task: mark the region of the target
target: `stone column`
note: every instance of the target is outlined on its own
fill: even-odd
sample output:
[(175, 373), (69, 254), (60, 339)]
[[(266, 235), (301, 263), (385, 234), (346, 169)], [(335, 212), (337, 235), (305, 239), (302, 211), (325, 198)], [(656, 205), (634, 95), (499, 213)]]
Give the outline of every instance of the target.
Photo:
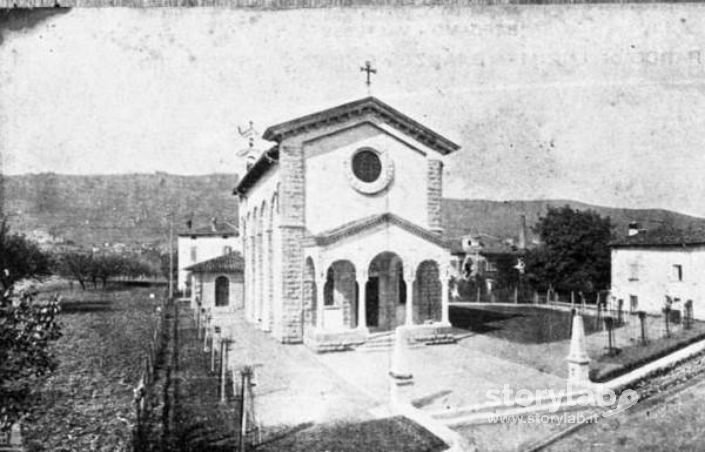
[(326, 279), (326, 271), (320, 271), (316, 276), (316, 304), (317, 302), (316, 311), (316, 328), (320, 329), (324, 328), (324, 291)]
[(413, 316), (413, 312), (414, 284), (416, 272), (415, 269), (416, 266), (409, 262), (408, 268), (406, 268), (404, 274), (404, 278), (406, 285), (406, 300), (405, 304), (406, 310), (405, 325), (410, 326), (414, 324)]
[(263, 238), (262, 231), (259, 229), (256, 237), (256, 252), (255, 256), (257, 277), (256, 278), (255, 315), (255, 320), (261, 327), (263, 300), (263, 251)]
[(262, 256), (260, 260), (262, 263), (262, 293), (261, 297), (262, 301), (261, 314), (261, 328), (265, 331), (270, 331), (269, 322), (269, 313), (270, 307), (269, 303), (270, 283), (271, 263), (269, 259), (269, 251), (271, 230), (267, 229), (262, 236)]
[(441, 305), (442, 311), (441, 322), (445, 324), (449, 324), (449, 274), (448, 270), (447, 265), (443, 265), (440, 270), (441, 286)]
[(367, 329), (366, 320), (366, 286), (368, 278), (367, 271), (360, 266), (356, 265), (357, 270), (356, 275), (356, 281), (358, 285), (359, 289), (358, 298), (358, 322), (357, 329)]

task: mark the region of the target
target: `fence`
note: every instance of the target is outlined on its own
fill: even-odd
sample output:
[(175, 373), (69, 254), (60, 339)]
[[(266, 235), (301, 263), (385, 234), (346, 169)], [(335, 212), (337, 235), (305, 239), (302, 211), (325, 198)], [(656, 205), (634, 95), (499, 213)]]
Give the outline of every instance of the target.
[(209, 362), (211, 374), (218, 376), (216, 383), (218, 387), (218, 395), (220, 403), (233, 406), (235, 415), (233, 422), (235, 434), (236, 450), (242, 452), (253, 450), (261, 441), (261, 430), (256, 416), (255, 405), (256, 365), (247, 365), (234, 368), (230, 367), (230, 350), (234, 340), (229, 337), (217, 326), (213, 325), (213, 317), (209, 310), (201, 309), (197, 313), (196, 320), (198, 331), (197, 338), (203, 341), (203, 352), (209, 354)]
[(134, 399), (136, 419), (133, 431), (133, 444), (135, 450), (146, 450), (147, 427), (149, 423), (154, 403), (155, 392), (154, 387), (158, 368), (163, 365), (165, 343), (164, 338), (166, 326), (167, 310), (172, 307), (173, 302), (165, 298), (155, 308), (152, 334), (144, 352), (141, 362), (140, 378), (134, 390)]

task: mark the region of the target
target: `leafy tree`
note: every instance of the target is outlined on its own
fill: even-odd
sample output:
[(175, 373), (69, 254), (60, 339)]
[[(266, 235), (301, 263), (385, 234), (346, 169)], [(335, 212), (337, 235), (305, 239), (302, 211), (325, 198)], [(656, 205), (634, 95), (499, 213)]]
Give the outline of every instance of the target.
[(528, 280), (535, 286), (545, 289), (551, 287), (558, 290), (570, 290), (590, 293), (608, 288), (610, 284), (610, 254), (609, 243), (611, 236), (611, 226), (610, 219), (599, 216), (596, 212), (572, 210), (568, 205), (560, 208), (549, 208), (545, 217), (540, 218), (533, 230), (541, 237), (542, 245), (528, 252), (526, 256), (526, 271)]
[(36, 244), (26, 239), (23, 235), (10, 233), (6, 218), (0, 222), (0, 283), (4, 299), (9, 296), (8, 292), (13, 288), (15, 283), (25, 279), (38, 279), (51, 274), (51, 261), (48, 255), (41, 251)]
[(18, 298), (14, 296), (14, 284), (24, 279), (40, 278), (49, 274), (50, 259), (34, 244), (21, 235), (10, 233), (7, 223), (3, 220), (0, 226), (0, 269), (2, 289), (0, 296), (0, 429), (6, 428), (19, 419), (26, 409), (28, 400), (37, 382), (37, 378), (53, 370), (56, 366), (56, 362), (49, 348), (50, 342), (60, 337), (60, 329), (56, 319), (59, 309), (59, 300), (55, 296), (50, 302), (40, 303), (35, 301), (35, 292), (31, 290), (23, 291)]
[(79, 282), (80, 286), (84, 291), (86, 288), (86, 283), (92, 275), (93, 264), (92, 257), (89, 253), (77, 251), (69, 251), (58, 256), (57, 261), (58, 270), (61, 275), (68, 278), (72, 278)]

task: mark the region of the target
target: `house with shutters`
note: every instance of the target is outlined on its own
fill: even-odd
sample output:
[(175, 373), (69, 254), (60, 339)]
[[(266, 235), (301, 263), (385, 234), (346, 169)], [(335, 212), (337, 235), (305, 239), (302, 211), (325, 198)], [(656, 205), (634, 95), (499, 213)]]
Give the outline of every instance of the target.
[(245, 317), (285, 343), (306, 343), (318, 350), (345, 348), (362, 343), (372, 334), (392, 330), (400, 325), (417, 326), (420, 331), (448, 327), (448, 301), (451, 252), (443, 233), (441, 219), (444, 159), (460, 148), (455, 143), (374, 97), (368, 97), (268, 127), (263, 135), (263, 139), (276, 144), (261, 154), (233, 191), (239, 198), (240, 228), (245, 268)]
[(695, 230), (656, 229), (652, 230), (639, 229), (637, 225), (631, 225), (627, 236), (611, 242), (611, 286), (610, 295), (626, 309), (632, 312), (641, 310), (651, 313), (661, 313), (668, 299), (672, 310), (685, 314), (687, 303), (692, 306), (692, 317), (705, 319), (705, 309), (701, 306), (705, 301), (705, 231)]

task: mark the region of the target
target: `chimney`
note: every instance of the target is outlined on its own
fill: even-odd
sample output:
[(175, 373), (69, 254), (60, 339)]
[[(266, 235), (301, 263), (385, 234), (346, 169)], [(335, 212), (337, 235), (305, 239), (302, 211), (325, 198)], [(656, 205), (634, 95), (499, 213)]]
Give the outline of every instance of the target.
[(518, 248), (523, 250), (526, 249), (527, 238), (526, 229), (526, 217), (523, 213), (520, 217), (520, 228), (519, 235)]
[(639, 223), (637, 222), (630, 222), (628, 228), (628, 234), (627, 234), (629, 237), (637, 235), (640, 231), (639, 227), (640, 227)]

